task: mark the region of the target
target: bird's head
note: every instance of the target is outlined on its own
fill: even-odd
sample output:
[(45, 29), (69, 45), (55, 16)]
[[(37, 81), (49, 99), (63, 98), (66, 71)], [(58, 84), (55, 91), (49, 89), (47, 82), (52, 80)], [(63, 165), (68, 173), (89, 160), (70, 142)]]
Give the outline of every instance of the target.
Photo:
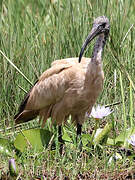
[(104, 16), (99, 16), (101, 17), (96, 18), (94, 21), (92, 29), (90, 34), (94, 34), (95, 36), (93, 38), (97, 36), (99, 34), (104, 33), (108, 33), (110, 28), (110, 26), (108, 18)]
[(98, 36), (98, 35), (103, 33), (107, 36), (109, 33), (110, 26), (108, 18), (104, 16), (99, 16), (99, 17), (95, 19), (93, 25), (92, 29), (90, 33), (87, 37), (81, 49), (81, 51), (79, 57), (79, 62), (80, 62), (83, 55), (84, 51), (89, 43), (97, 36)]

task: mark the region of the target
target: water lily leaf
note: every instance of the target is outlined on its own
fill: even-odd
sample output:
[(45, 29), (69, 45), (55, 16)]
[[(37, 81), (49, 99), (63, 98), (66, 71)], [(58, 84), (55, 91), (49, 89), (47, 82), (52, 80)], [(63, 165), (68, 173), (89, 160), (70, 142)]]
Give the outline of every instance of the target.
[(13, 152), (12, 154), (12, 144), (9, 140), (4, 138), (0, 138), (0, 155), (1, 153), (7, 155), (8, 156), (12, 156)]
[(22, 152), (26, 149), (25, 148), (29, 146), (30, 147), (37, 151), (40, 150), (42, 150), (45, 145), (45, 148), (48, 144), (52, 136), (52, 133), (50, 131), (42, 129), (30, 129), (28, 130), (24, 130), (19, 133), (16, 137), (15, 141), (14, 142), (14, 146), (19, 150)]

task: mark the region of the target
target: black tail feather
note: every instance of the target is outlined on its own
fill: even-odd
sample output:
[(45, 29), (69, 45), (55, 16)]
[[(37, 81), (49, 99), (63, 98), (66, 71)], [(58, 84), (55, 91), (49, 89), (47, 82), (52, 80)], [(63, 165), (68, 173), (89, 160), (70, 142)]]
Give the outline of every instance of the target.
[[(26, 105), (29, 98), (31, 92), (34, 86), (33, 86), (25, 96), (23, 101), (21, 103), (18, 109), (18, 112), (14, 117), (15, 120), (19, 115), (20, 114), (22, 113), (25, 108)], [(37, 80), (34, 85), (38, 82)]]

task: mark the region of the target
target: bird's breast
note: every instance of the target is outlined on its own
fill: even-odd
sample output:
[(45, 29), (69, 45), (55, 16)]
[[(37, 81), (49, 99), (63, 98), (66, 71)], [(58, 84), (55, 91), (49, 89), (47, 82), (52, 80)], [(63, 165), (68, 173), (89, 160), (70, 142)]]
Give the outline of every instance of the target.
[(82, 79), (80, 79), (80, 83), (72, 83), (72, 87), (71, 85), (66, 91), (63, 101), (64, 106), (68, 108), (67, 109), (73, 114), (86, 111), (92, 107), (96, 101), (96, 100), (100, 93), (102, 89), (103, 83), (103, 79), (101, 77), (97, 77), (94, 81), (89, 81), (89, 84), (86, 85), (84, 80)]

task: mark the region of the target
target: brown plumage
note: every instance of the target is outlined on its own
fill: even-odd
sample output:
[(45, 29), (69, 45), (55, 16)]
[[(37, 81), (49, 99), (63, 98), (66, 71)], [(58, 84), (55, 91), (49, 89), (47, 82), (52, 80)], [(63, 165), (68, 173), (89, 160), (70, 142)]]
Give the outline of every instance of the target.
[[(49, 69), (42, 74), (39, 79), (26, 96), (24, 100), (21, 104), (19, 109), (19, 113), (15, 117), (15, 122), (17, 123), (26, 122), (34, 118), (39, 115), (43, 126), (48, 118), (51, 117), (53, 123), (56, 122), (59, 126), (68, 119), (69, 115), (71, 115), (73, 121), (80, 126), (76, 126), (81, 130), (81, 126), (85, 120), (85, 116), (86, 112), (90, 113), (93, 106), (102, 89), (103, 85), (104, 74), (102, 68), (102, 64), (101, 59), (102, 51), (104, 47), (106, 39), (109, 33), (109, 21), (104, 15), (95, 19), (91, 32), (88, 36), (82, 47), (81, 52), (79, 57), (74, 58), (70, 58), (59, 60), (54, 61)], [(94, 47), (92, 58), (88, 58), (82, 57), (84, 51), (86, 47), (92, 39), (94, 39), (98, 34), (99, 36)], [(78, 132), (79, 135), (82, 132)]]

